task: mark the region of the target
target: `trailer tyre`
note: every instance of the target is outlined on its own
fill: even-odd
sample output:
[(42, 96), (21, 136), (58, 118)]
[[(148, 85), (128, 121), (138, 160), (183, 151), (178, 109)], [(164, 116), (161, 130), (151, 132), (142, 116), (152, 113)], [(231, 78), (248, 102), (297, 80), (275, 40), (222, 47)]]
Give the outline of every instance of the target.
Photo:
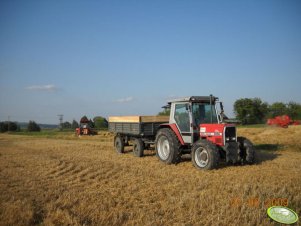
[(133, 152), (134, 156), (139, 157), (143, 157), (144, 155), (144, 144), (142, 140), (138, 138), (134, 138), (133, 141)]
[(242, 164), (246, 163), (249, 164), (253, 164), (255, 161), (255, 150), (253, 145), (251, 141), (244, 137), (237, 137), (237, 140), (239, 144), (239, 157)]
[(167, 128), (164, 128), (159, 130), (156, 137), (155, 146), (156, 154), (159, 159), (163, 162), (167, 164), (174, 164), (179, 162), (181, 158), (180, 147), (180, 143), (173, 131)]
[(198, 169), (203, 170), (209, 170), (217, 168), (219, 163), (220, 156), (218, 150), (215, 145), (213, 145), (210, 141), (204, 140), (199, 140), (193, 145), (191, 153), (193, 165)]
[(116, 135), (114, 139), (114, 146), (118, 154), (119, 153), (124, 153), (124, 142), (123, 138), (119, 135)]

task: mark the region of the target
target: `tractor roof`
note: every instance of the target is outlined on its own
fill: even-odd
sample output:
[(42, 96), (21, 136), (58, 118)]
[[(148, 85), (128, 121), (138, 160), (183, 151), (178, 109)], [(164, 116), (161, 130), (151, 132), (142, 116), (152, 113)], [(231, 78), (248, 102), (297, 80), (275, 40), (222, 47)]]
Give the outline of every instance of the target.
[(212, 96), (192, 96), (179, 98), (168, 101), (169, 104), (173, 102), (210, 102), (210, 97), (211, 99), (211, 101), (214, 102), (217, 100), (218, 100), (218, 98), (211, 95)]

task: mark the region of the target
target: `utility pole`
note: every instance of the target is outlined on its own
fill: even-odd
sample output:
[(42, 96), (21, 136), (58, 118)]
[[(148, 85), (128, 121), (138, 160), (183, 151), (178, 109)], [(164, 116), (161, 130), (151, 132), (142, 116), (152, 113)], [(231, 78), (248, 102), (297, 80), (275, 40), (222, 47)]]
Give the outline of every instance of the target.
[(64, 115), (62, 114), (60, 114), (58, 115), (60, 123), (59, 124), (59, 129), (62, 130), (63, 118)]

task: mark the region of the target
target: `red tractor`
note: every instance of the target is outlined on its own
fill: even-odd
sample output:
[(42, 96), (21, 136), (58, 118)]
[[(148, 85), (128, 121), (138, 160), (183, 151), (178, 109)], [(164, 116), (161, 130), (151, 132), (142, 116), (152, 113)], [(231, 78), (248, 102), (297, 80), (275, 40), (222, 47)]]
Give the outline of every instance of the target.
[[(194, 96), (177, 99), (170, 101), (166, 107), (170, 109), (170, 116), (129, 116), (109, 117), (109, 130), (115, 133), (114, 144), (116, 150), (119, 154), (124, 152), (124, 146), (129, 145), (131, 142), (133, 146), (133, 152), (135, 156), (142, 157), (145, 146), (155, 145), (156, 154), (159, 160), (167, 164), (174, 164), (180, 162), (182, 154), (191, 153), (191, 158), (195, 168), (208, 170), (217, 168), (222, 158), (228, 163), (253, 163), (255, 151), (251, 142), (247, 139), (243, 137), (237, 137), (236, 129), (236, 125), (226, 123), (224, 119), (224, 112), (222, 103), (218, 101), (218, 97), (211, 96)], [(218, 102), (220, 106), (220, 111), (216, 110)]]
[(90, 125), (90, 120), (89, 120), (85, 117), (83, 117), (80, 121), (80, 123), (79, 128), (76, 128), (76, 134), (77, 136), (86, 135), (95, 135), (98, 133), (92, 129)]

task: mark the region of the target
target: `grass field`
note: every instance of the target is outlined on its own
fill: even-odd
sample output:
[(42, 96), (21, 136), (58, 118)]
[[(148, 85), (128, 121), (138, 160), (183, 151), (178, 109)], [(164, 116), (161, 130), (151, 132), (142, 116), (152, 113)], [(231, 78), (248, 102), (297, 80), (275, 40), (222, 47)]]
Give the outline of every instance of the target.
[(257, 147), (257, 164), (249, 166), (226, 166), (222, 165), (219, 169), (211, 171), (199, 171), (193, 167), (189, 156), (184, 156), (182, 162), (176, 165), (165, 165), (158, 161), (153, 150), (148, 150), (144, 158), (133, 157), (129, 147), (124, 155), (117, 154), (112, 147), (112, 135), (107, 132), (101, 132), (98, 136), (77, 138), (71, 133), (58, 133), (44, 136), (31, 134), (33, 136), (5, 134), (0, 134), (0, 225), (187, 225), (276, 225), (266, 217), (266, 207), (276, 204), (286, 205), (301, 215), (301, 126), (295, 126), (287, 129), (262, 127), (258, 128), (238, 128), (238, 134), (249, 138)]

